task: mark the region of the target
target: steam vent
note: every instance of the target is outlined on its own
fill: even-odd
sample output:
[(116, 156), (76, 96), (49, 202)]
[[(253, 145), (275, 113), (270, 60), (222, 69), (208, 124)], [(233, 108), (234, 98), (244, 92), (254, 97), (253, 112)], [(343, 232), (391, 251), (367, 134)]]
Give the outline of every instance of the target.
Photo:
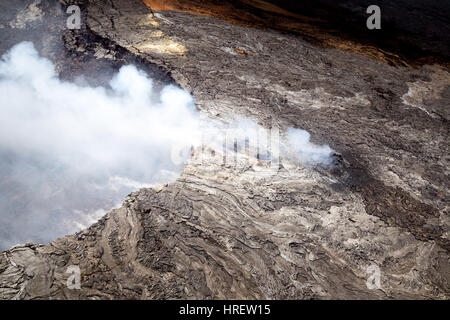
[(448, 300), (450, 296), (450, 158), (449, 154), (450, 112), (450, 6), (447, 0), (347, 0), (343, 1), (207, 0), (1, 0), (0, 13), (0, 300), (398, 300)]

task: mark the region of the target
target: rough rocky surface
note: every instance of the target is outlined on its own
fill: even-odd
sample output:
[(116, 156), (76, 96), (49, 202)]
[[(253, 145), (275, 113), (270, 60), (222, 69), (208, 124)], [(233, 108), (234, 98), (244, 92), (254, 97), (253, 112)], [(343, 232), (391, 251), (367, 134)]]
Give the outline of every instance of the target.
[[(449, 70), (439, 66), (427, 66), (417, 69), (397, 67), (354, 53), (316, 47), (295, 35), (238, 26), (216, 18), (175, 11), (152, 12), (138, 0), (89, 1), (82, 1), (84, 29), (77, 31), (62, 31), (66, 51), (117, 62), (116, 51), (162, 69), (180, 86), (193, 94), (199, 110), (208, 117), (225, 120), (234, 115), (251, 116), (268, 128), (274, 123), (283, 128), (292, 126), (310, 131), (313, 142), (330, 145), (336, 152), (335, 163), (329, 168), (298, 166), (285, 160), (276, 175), (252, 158), (243, 166), (229, 166), (214, 158), (200, 159), (196, 150), (178, 181), (157, 190), (143, 189), (128, 196), (120, 209), (114, 210), (88, 229), (43, 245), (27, 244), (14, 247), (0, 254), (0, 297), (4, 299), (196, 299), (230, 298), (305, 299), (424, 299), (450, 299), (448, 138), (449, 132), (450, 78)], [(371, 291), (366, 285), (367, 267), (374, 264), (381, 269), (381, 289)], [(78, 264), (81, 271), (81, 290), (67, 289), (67, 267)]]
[[(219, 18), (238, 25), (266, 29), (274, 29), (284, 33), (296, 34), (307, 40), (323, 47), (332, 48), (359, 53), (393, 65), (406, 66), (418, 66), (437, 63), (449, 66), (450, 52), (450, 8), (445, 0), (415, 0), (413, 4), (408, 0), (391, 1), (387, 0), (379, 0), (375, 3), (370, 0), (319, 0), (311, 1), (271, 0), (244, 0), (222, 1), (219, 6), (216, 0), (143, 0), (150, 9), (157, 10), (172, 10)], [(366, 22), (368, 15), (365, 9), (375, 4), (380, 7), (382, 24), (381, 29), (367, 31)]]

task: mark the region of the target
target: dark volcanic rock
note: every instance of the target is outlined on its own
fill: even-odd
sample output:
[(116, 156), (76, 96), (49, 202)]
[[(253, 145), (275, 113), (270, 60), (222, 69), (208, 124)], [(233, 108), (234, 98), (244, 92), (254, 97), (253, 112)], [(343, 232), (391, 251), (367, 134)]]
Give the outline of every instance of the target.
[[(203, 162), (194, 154), (177, 182), (157, 189), (144, 189), (131, 194), (120, 209), (112, 211), (91, 228), (44, 245), (21, 245), (4, 252), (0, 255), (0, 297), (9, 299), (64, 298), (135, 299), (192, 298), (344, 299), (423, 298), (449, 299), (449, 200), (448, 119), (450, 72), (440, 66), (425, 66), (419, 69), (396, 67), (358, 54), (316, 47), (298, 36), (238, 26), (215, 18), (174, 11), (152, 12), (140, 1), (117, 0), (108, 2), (91, 0), (85, 3), (85, 36), (70, 32), (63, 35), (68, 51), (89, 52), (94, 47), (113, 61), (124, 56), (134, 57), (144, 64), (155, 64), (195, 97), (198, 108), (204, 115), (225, 120), (234, 115), (253, 116), (266, 128), (276, 122), (282, 129), (292, 126), (310, 131), (314, 143), (328, 144), (336, 151), (335, 164), (330, 168), (298, 166), (286, 160), (276, 176), (257, 164), (238, 170), (215, 161)], [(67, 271), (69, 265), (78, 265), (81, 271), (81, 290), (71, 290), (66, 287)], [(367, 266), (378, 265), (381, 272), (381, 290), (371, 290), (366, 286)]]

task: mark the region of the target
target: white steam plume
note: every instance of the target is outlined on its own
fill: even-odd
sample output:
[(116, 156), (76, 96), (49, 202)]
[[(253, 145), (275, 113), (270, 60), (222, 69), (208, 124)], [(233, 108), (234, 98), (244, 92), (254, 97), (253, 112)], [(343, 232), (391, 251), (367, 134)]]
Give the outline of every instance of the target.
[[(150, 78), (133, 66), (123, 66), (107, 87), (90, 87), (62, 81), (56, 77), (53, 64), (39, 55), (31, 42), (23, 42), (13, 47), (0, 61), (0, 215), (0, 249), (5, 249), (15, 244), (30, 241), (43, 243), (85, 227), (97, 219), (108, 209), (118, 205), (126, 194), (139, 188), (175, 181), (184, 167), (173, 161), (173, 150), (202, 144), (202, 131), (206, 128), (217, 128), (215, 141), (221, 141), (222, 128), (210, 123), (201, 122), (192, 97), (184, 91), (174, 86), (167, 86), (157, 93)], [(291, 158), (306, 164), (329, 163), (331, 148), (312, 145), (309, 141), (309, 134), (304, 130), (288, 129), (285, 142)], [(251, 130), (262, 129), (249, 119), (243, 119), (234, 125), (251, 138)]]
[(39, 56), (32, 43), (24, 42), (15, 46), (5, 55), (0, 63), (0, 155), (0, 248), (28, 240), (44, 242), (73, 231), (73, 225), (78, 229), (81, 221), (90, 221), (81, 216), (80, 212), (90, 213), (102, 208), (115, 206), (129, 192), (141, 186), (164, 183), (175, 180), (183, 168), (172, 163), (170, 149), (175, 143), (189, 146), (198, 140), (199, 117), (191, 96), (175, 86), (167, 86), (161, 92), (156, 102), (151, 99), (153, 91), (152, 80), (132, 66), (123, 66), (110, 83), (110, 88), (96, 87), (84, 87), (61, 81), (55, 75), (53, 66), (50, 61)]
[(285, 137), (286, 145), (284, 153), (290, 158), (296, 162), (308, 165), (320, 164), (323, 165), (330, 165), (334, 159), (332, 157), (333, 151), (328, 145), (320, 146), (311, 143), (310, 139), (310, 135), (308, 131), (292, 128), (288, 128)]

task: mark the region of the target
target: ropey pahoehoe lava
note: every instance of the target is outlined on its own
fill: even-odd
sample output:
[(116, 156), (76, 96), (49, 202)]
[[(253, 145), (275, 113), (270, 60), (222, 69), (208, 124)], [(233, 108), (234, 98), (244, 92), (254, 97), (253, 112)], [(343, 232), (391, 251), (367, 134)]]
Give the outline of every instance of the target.
[[(447, 8), (439, 1), (392, 2), (380, 0), (381, 30), (367, 29), (367, 2), (358, 0), (336, 1), (321, 0), (309, 5), (306, 1), (225, 1), (219, 6), (216, 1), (88, 0), (4, 0), (0, 6), (0, 113), (0, 250), (0, 299), (450, 299), (450, 269), (448, 153), (450, 90)], [(76, 5), (81, 15), (79, 28), (69, 28), (67, 6)], [(78, 285), (68, 286), (68, 278), (73, 270), (79, 270)]]

